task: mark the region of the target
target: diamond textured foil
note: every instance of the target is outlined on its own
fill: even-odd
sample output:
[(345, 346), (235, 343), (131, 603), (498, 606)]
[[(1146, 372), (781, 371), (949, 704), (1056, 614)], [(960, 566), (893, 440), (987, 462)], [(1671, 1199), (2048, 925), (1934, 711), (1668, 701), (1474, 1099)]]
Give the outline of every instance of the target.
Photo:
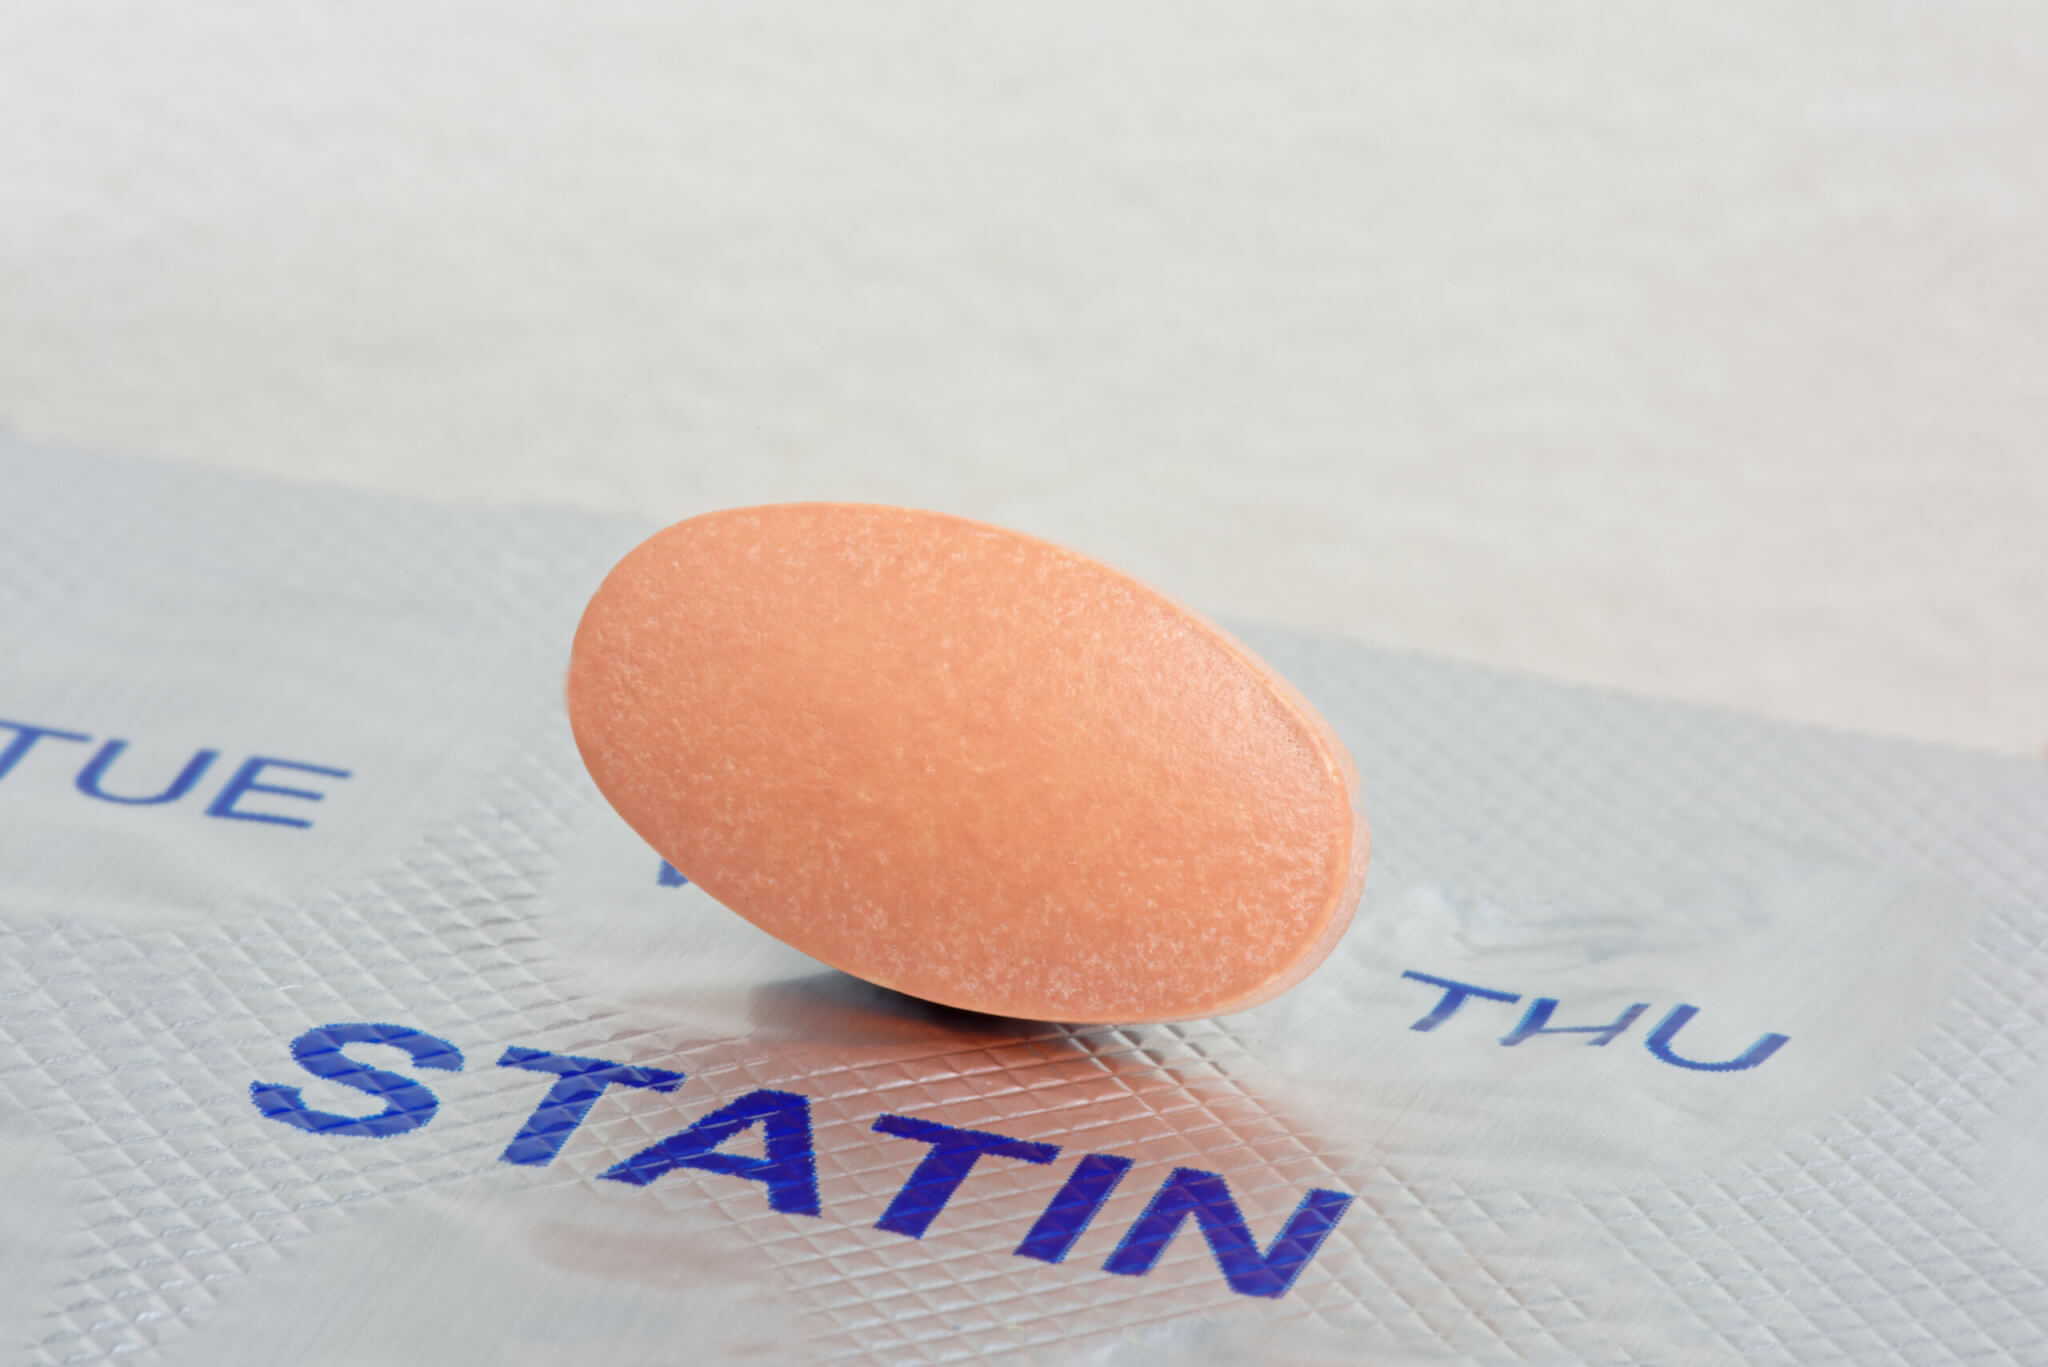
[[(1783, 725), (1534, 681), (1248, 625), (1236, 629), (1330, 717), (1363, 772), (1375, 859), (1352, 935), (1302, 987), (1251, 1013), (1176, 1026), (1068, 1027), (951, 1012), (857, 983), (765, 937), (668, 871), (608, 810), (580, 771), (559, 701), (568, 638), (584, 598), (641, 529), (560, 513), (434, 508), (0, 443), (11, 525), (1, 544), (0, 748), (38, 734), (0, 767), (0, 1259), (11, 1359), (25, 1363), (1346, 1362), (2048, 1363), (2048, 777), (2033, 763)], [(1016, 1252), (1090, 1160), (1119, 1178), (1053, 1262)], [(1340, 1215), (1319, 1237), (1280, 1238), (1316, 1192)], [(418, 1044), (292, 1042), (352, 1022)]]

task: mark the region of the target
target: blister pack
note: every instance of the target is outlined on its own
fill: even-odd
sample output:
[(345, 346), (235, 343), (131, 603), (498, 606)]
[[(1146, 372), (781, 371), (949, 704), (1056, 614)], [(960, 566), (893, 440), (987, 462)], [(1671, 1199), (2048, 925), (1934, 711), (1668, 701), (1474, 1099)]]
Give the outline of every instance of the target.
[(606, 568), (647, 530), (567, 513), (443, 509), (0, 442), (8, 524), (0, 550), (0, 1182), (0, 1310), (23, 1363), (487, 1364), (770, 1362), (2048, 1362), (2048, 773), (2021, 761), (1767, 723), (1232, 624), (1340, 730), (1363, 773), (1375, 862), (1350, 936), (1307, 983), (1252, 1013), (1176, 1026), (1074, 1027), (966, 1015), (903, 998), (825, 969), (714, 905), (619, 822), (582, 774), (561, 708), (563, 665), (577, 613)]

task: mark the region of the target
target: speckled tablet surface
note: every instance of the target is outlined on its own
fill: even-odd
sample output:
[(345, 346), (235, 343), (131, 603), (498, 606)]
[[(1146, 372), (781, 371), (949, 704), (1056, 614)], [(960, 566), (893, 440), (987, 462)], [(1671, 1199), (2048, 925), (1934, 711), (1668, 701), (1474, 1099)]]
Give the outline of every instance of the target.
[(1226, 633), (1152, 589), (1088, 557), (1015, 532), (937, 513), (868, 505), (794, 504), (713, 512), (667, 528), (628, 554), (597, 590), (576, 633), (567, 700), (579, 747), (600, 790), (642, 836), (693, 882), (776, 937), (864, 979), (943, 1004), (1002, 1015), (1079, 1022), (1173, 1021), (1246, 1009), (1295, 984), (1326, 957), (1349, 922), (1366, 872), (1366, 832), (1355, 771), (1341, 741), (1293, 688)]

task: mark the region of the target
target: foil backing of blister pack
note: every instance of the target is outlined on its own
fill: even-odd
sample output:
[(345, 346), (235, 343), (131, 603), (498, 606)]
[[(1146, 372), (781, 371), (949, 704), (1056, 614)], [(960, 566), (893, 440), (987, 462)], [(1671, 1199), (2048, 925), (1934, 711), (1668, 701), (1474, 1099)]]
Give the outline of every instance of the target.
[[(565, 513), (438, 508), (1, 443), (5, 651), (0, 667), (0, 1172), (9, 1200), (0, 1301), (18, 1361), (247, 1363), (1124, 1362), (2047, 1362), (2048, 775), (2027, 762), (1768, 723), (1239, 625), (1345, 736), (1364, 777), (1375, 860), (1353, 933), (1300, 989), (1245, 1015), (1173, 1026), (1074, 1027), (969, 1016), (871, 989), (768, 939), (673, 874), (609, 812), (579, 768), (559, 701), (568, 637), (588, 591), (643, 529)], [(1016, 1252), (1090, 1160), (1123, 1174), (1055, 1263)], [(376, 1027), (405, 1034), (316, 1049), (310, 1031)], [(1291, 1225), (1315, 1192), (1335, 1226)]]

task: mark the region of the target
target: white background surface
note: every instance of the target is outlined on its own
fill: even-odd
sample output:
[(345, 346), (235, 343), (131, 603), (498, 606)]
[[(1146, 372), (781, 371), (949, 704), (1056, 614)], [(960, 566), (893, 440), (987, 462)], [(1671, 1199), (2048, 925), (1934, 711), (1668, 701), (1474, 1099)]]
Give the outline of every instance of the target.
[(21, 435), (452, 500), (564, 502), (666, 521), (716, 504), (845, 496), (941, 507), (1012, 524), (1095, 552), (1207, 610), (1806, 720), (2041, 754), (2048, 730), (2048, 16), (2033, 5), (1125, 5), (115, 4), (18, 0), (0, 10), (0, 417)]

